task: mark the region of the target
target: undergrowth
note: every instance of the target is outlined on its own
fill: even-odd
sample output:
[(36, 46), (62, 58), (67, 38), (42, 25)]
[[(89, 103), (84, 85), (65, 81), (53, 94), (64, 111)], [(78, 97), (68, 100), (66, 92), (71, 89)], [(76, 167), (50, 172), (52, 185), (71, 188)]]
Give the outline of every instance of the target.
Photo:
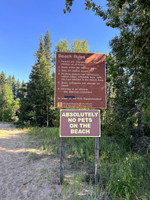
[[(72, 181), (68, 184), (64, 183), (64, 191), (69, 191), (68, 187), (74, 191), (70, 196), (66, 193), (66, 199), (85, 199), (98, 200), (107, 198), (113, 200), (150, 200), (150, 190), (150, 158), (149, 154), (142, 154), (135, 152), (127, 150), (122, 143), (118, 143), (113, 137), (109, 137), (103, 134), (100, 140), (100, 167), (99, 172), (100, 176), (98, 185), (94, 187), (94, 138), (65, 138), (65, 169), (70, 169), (73, 174), (78, 171), (81, 173), (76, 173), (76, 177), (73, 176)], [(28, 133), (35, 138), (38, 144), (39, 148), (48, 152), (55, 155), (60, 155), (60, 147), (59, 128), (31, 128)], [(87, 192), (89, 192), (84, 195), (79, 195), (84, 192), (85, 182), (88, 186)]]

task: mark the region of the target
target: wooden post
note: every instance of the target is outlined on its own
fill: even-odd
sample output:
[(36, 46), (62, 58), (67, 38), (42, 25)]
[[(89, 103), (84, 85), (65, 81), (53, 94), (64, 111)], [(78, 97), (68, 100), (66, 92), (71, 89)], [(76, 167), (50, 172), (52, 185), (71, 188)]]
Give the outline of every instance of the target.
[(60, 140), (61, 151), (60, 158), (60, 183), (62, 184), (64, 180), (64, 144), (65, 138), (61, 137)]
[(99, 183), (98, 182), (99, 174), (99, 137), (96, 137), (95, 140), (95, 184)]

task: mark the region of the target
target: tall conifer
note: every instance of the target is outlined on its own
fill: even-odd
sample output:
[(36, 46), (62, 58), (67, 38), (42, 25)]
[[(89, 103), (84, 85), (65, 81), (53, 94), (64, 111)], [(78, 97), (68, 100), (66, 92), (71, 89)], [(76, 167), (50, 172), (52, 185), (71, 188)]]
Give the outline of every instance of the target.
[(14, 74), (12, 77), (12, 82), (11, 87), (14, 97), (15, 100), (16, 98), (16, 82)]
[(51, 62), (51, 48), (52, 44), (51, 44), (49, 31), (47, 28), (47, 32), (44, 38), (44, 42), (46, 42), (44, 44), (45, 56), (48, 62), (49, 65)]
[(6, 76), (4, 72), (2, 71), (0, 75), (0, 84), (1, 86), (5, 84), (6, 82)]
[(29, 82), (27, 86), (27, 95), (25, 99), (23, 111), (25, 116), (19, 115), (24, 119), (28, 119), (30, 122), (30, 124), (34, 124), (42, 126), (46, 125), (48, 126), (51, 120), (51, 118), (50, 107), (52, 102), (51, 97), (52, 93), (51, 89), (51, 75), (50, 71), (51, 59), (51, 44), (49, 35), (49, 31), (47, 31), (46, 35), (43, 43), (43, 37), (41, 34), (40, 39), (39, 47), (35, 54), (36, 58), (36, 60), (35, 64), (32, 68), (30, 75), (29, 79), (30, 78)]
[(9, 77), (7, 79), (7, 83), (10, 87), (12, 84), (12, 78), (9, 74)]
[(37, 51), (35, 52), (36, 62), (36, 63), (40, 63), (39, 62), (44, 53), (44, 45), (43, 40), (43, 36), (41, 33), (40, 40), (39, 47)]

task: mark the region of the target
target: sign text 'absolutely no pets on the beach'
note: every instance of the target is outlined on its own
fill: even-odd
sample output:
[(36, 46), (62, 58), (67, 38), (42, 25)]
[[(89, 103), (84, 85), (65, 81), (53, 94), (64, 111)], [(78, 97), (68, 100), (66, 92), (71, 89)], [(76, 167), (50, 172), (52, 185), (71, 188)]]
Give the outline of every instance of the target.
[(60, 111), (60, 137), (100, 137), (100, 111), (98, 110), (70, 110), (64, 109)]

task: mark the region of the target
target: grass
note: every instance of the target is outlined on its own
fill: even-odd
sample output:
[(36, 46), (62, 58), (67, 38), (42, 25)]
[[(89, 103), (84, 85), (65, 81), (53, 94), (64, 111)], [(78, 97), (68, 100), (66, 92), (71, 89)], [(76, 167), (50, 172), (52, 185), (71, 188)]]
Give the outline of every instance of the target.
[(48, 156), (47, 154), (38, 154), (33, 152), (29, 154), (28, 158), (29, 162), (31, 160), (36, 161), (44, 158)]
[[(103, 199), (107, 196), (112, 200), (149, 200), (150, 192), (150, 158), (149, 154), (140, 154), (135, 152), (129, 151), (125, 149), (124, 145), (119, 144), (114, 138), (103, 135), (100, 139), (100, 170), (99, 168), (100, 179), (99, 183), (96, 187), (94, 184), (94, 138), (65, 138), (65, 171), (70, 172), (70, 178), (68, 178), (66, 173), (65, 181), (63, 187), (66, 194), (66, 199), (92, 199), (90, 200)], [(60, 147), (59, 128), (31, 128), (28, 133), (37, 140), (38, 148), (39, 148), (48, 152), (54, 155), (60, 155)]]

